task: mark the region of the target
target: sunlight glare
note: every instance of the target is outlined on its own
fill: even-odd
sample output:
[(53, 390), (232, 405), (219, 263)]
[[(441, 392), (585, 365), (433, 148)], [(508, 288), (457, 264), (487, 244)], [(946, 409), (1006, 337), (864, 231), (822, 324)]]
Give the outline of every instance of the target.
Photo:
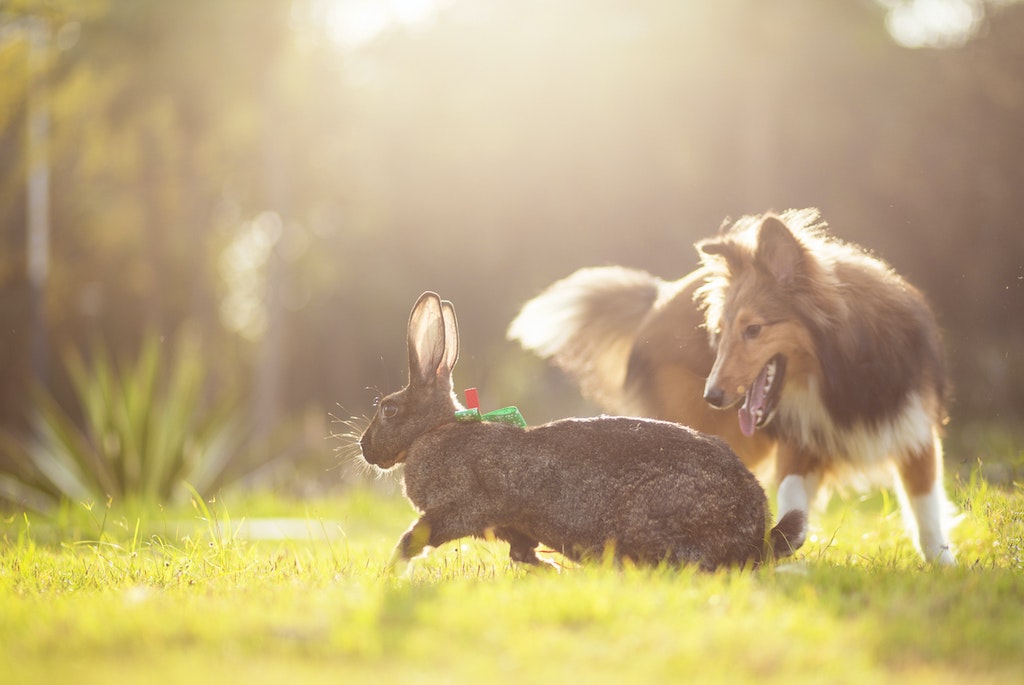
[(235, 238), (222, 253), (219, 262), (219, 273), (226, 289), (220, 308), (221, 321), (226, 328), (250, 340), (258, 340), (265, 331), (267, 323), (265, 302), (266, 292), (266, 267), (271, 253), (283, 233), (281, 217), (275, 212), (265, 212), (243, 225)]
[(394, 27), (421, 27), (429, 24), (444, 7), (450, 4), (450, 0), (329, 0), (324, 8), (325, 25), (328, 34), (342, 49), (355, 50), (365, 45), (387, 30)]
[(889, 10), (886, 20), (887, 29), (894, 40), (902, 46), (910, 48), (945, 48), (963, 45), (979, 30), (985, 13), (983, 4), (978, 0), (882, 0)]

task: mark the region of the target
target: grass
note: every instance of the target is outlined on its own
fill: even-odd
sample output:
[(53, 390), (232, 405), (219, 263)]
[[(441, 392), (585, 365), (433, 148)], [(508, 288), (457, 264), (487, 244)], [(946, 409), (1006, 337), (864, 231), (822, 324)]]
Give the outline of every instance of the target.
[[(957, 482), (952, 495), (966, 515), (955, 533), (961, 564), (956, 570), (923, 566), (906, 539), (892, 498), (835, 499), (815, 520), (814, 536), (793, 561), (760, 570), (703, 574), (691, 570), (575, 567), (560, 572), (526, 570), (508, 563), (506, 546), (478, 540), (447, 545), (414, 562), (407, 577), (393, 577), (384, 570), (391, 548), (414, 514), (401, 497), (360, 489), (329, 502), (295, 503), (244, 494), (183, 509), (128, 511), (103, 504), (67, 507), (49, 519), (17, 512), (0, 521), (0, 672), (9, 683), (212, 682), (278, 683), (397, 682), (698, 682), (707, 683), (1012, 682), (1024, 671), (1024, 488), (1011, 484), (997, 486), (975, 476)], [(264, 516), (305, 517), (308, 532), (291, 540), (248, 540), (245, 521)]]

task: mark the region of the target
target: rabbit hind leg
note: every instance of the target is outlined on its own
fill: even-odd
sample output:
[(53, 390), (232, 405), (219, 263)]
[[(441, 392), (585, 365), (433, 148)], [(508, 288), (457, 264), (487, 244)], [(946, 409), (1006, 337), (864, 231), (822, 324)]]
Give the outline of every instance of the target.
[(533, 565), (545, 564), (536, 554), (535, 549), (539, 542), (513, 528), (505, 527), (496, 527), (493, 532), (495, 537), (507, 541), (510, 546), (509, 553), (512, 561)]

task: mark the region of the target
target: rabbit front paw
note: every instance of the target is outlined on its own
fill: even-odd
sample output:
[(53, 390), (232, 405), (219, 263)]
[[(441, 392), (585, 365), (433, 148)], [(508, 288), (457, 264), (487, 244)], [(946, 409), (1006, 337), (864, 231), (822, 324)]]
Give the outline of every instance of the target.
[(431, 531), (431, 524), (424, 518), (420, 518), (403, 534), (395, 548), (389, 565), (394, 566), (400, 562), (409, 560), (421, 554), (430, 543)]

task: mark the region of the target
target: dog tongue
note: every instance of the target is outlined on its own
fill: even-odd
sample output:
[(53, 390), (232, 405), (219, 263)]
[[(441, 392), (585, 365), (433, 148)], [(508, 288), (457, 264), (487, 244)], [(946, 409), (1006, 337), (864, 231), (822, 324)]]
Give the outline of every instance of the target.
[(745, 436), (750, 437), (754, 434), (756, 427), (756, 418), (757, 410), (763, 407), (765, 396), (766, 377), (768, 370), (768, 364), (761, 371), (748, 390), (743, 405), (738, 411), (739, 424), (742, 432)]

